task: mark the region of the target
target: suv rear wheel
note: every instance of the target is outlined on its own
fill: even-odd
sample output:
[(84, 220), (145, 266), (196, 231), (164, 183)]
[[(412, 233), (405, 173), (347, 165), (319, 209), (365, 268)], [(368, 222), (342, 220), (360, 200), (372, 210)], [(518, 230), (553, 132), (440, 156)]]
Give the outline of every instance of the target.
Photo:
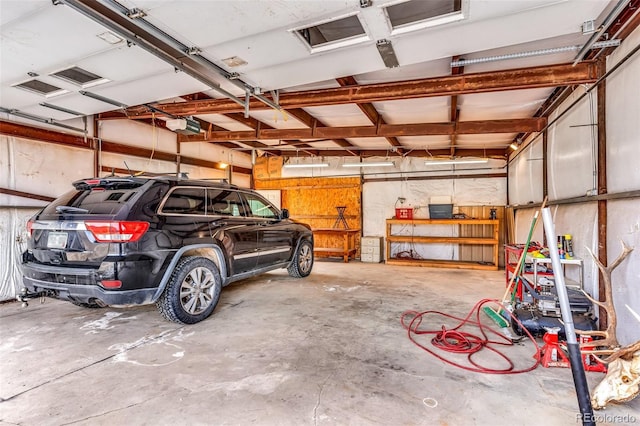
[(288, 268), (289, 275), (296, 278), (300, 278), (307, 277), (311, 272), (313, 265), (314, 258), (312, 244), (308, 241), (303, 239), (300, 243), (294, 255), (291, 263)]
[(156, 304), (159, 311), (167, 320), (185, 324), (193, 324), (203, 320), (210, 316), (219, 300), (221, 288), (221, 279), (219, 271), (215, 263), (207, 258), (199, 257), (184, 257), (178, 264), (173, 272), (170, 281)]

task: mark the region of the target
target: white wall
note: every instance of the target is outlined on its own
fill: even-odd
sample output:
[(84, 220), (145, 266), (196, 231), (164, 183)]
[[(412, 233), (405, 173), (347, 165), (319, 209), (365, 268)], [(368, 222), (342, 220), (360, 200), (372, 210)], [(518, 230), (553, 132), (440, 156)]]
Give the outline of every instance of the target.
[[(607, 170), (608, 193), (613, 194), (640, 190), (640, 78), (640, 55), (636, 54), (606, 80)], [(597, 98), (595, 89), (548, 130), (548, 181), (549, 199), (553, 201), (592, 194), (594, 187), (594, 151), (597, 129), (590, 125), (596, 121)], [(629, 344), (640, 339), (640, 228), (640, 200), (635, 198), (607, 201), (607, 242), (608, 263), (612, 263), (622, 250), (620, 239), (636, 249), (613, 273), (614, 301), (618, 318), (618, 336), (621, 344)], [(598, 254), (597, 201), (577, 204), (563, 204), (551, 207), (557, 234), (572, 234), (575, 256), (584, 260), (584, 288), (592, 295), (598, 295), (598, 270), (587, 248)], [(542, 198), (542, 172), (533, 158), (541, 157), (542, 138), (538, 137), (529, 148), (509, 164), (509, 196), (511, 204), (526, 205), (529, 201), (540, 202)], [(516, 241), (525, 242), (535, 209), (518, 209), (516, 216)], [(633, 48), (640, 43), (640, 27), (606, 61), (609, 70)], [(583, 86), (570, 97), (550, 116), (551, 121), (585, 91)], [(542, 242), (542, 225), (541, 220), (532, 240)], [(568, 278), (575, 278), (575, 272), (568, 271)], [(550, 243), (556, 242), (553, 235)]]
[(525, 205), (531, 203), (543, 201), (543, 190), (542, 185), (543, 173), (543, 147), (542, 138), (540, 137), (525, 147), (521, 153), (510, 164), (508, 168), (509, 190), (509, 205)]
[[(640, 54), (636, 55), (624, 64), (607, 79), (607, 184), (609, 193), (615, 193), (640, 190), (640, 102)], [(614, 200), (608, 202), (607, 223), (607, 249), (609, 264), (622, 252), (621, 240), (635, 249), (613, 273), (612, 279), (616, 311), (618, 318), (618, 337), (621, 344), (628, 344), (640, 340), (640, 199)], [(610, 69), (624, 57), (629, 51), (640, 43), (640, 28), (637, 28), (608, 59), (606, 68)]]
[[(450, 179), (450, 175), (467, 174), (504, 173), (504, 161), (490, 160), (488, 164), (451, 165), (434, 167), (425, 165), (425, 158), (409, 157), (404, 158), (392, 157), (388, 159), (395, 163), (394, 167), (360, 168), (342, 168), (344, 162), (357, 162), (357, 159), (327, 157), (310, 159), (306, 158), (298, 158), (288, 159), (293, 163), (329, 163), (329, 167), (305, 169), (283, 169), (283, 177), (303, 177), (362, 176), (364, 177), (362, 210), (363, 220), (362, 235), (367, 236), (386, 236), (386, 219), (395, 216), (395, 207), (410, 207), (415, 209), (414, 218), (428, 218), (428, 205), (432, 196), (450, 196), (456, 213), (456, 205), (472, 206), (477, 205), (506, 205), (506, 178), (482, 178)], [(452, 260), (458, 258), (457, 244), (394, 244), (394, 253), (398, 250), (402, 251), (411, 249), (424, 258)], [(453, 236), (457, 231), (457, 226), (442, 225), (425, 227), (415, 231), (423, 235)], [(394, 229), (394, 234), (410, 233), (412, 228)], [(372, 162), (386, 160), (386, 158), (367, 158), (362, 162)], [(392, 179), (388, 181), (366, 182), (366, 179)], [(403, 205), (397, 202), (399, 197), (406, 199)], [(443, 179), (430, 179), (441, 175)]]

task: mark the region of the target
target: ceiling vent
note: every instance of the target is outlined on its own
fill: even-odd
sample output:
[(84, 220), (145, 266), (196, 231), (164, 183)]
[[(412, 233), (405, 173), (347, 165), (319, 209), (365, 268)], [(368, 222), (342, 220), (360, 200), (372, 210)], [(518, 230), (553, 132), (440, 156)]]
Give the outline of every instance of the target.
[(76, 66), (75, 66), (50, 74), (50, 75), (64, 80), (79, 86), (85, 88), (108, 82), (110, 80)]
[(464, 19), (463, 6), (463, 0), (432, 0), (428, 1), (418, 0), (412, 0), (394, 4), (385, 8), (388, 19), (393, 29), (392, 34), (397, 34), (440, 25)]
[(48, 97), (56, 96), (68, 92), (67, 90), (61, 88), (37, 79), (33, 79), (22, 83), (17, 84), (13, 86), (22, 89)]
[(347, 16), (327, 21), (311, 26), (292, 30), (292, 32), (308, 46), (312, 53), (329, 50), (354, 44), (369, 40), (368, 36), (357, 14)]

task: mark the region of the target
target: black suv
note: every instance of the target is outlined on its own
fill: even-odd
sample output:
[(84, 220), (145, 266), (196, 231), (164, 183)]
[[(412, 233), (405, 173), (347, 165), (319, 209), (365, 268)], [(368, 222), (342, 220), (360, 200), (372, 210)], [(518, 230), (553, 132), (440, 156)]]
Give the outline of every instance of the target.
[(107, 306), (155, 303), (163, 317), (176, 322), (190, 324), (202, 321), (210, 315), (217, 304), (222, 287), (232, 282), (278, 268), (287, 268), (290, 275), (298, 278), (309, 276), (313, 265), (313, 235), (309, 226), (290, 219), (287, 209), (279, 210), (258, 193), (219, 181), (187, 180), (174, 177), (147, 177), (135, 176), (95, 178), (74, 182), (74, 189), (52, 202), (28, 222), (29, 240), (22, 261), (24, 288), (18, 298), (22, 300), (38, 296), (48, 296), (67, 300), (79, 306), (94, 308)]

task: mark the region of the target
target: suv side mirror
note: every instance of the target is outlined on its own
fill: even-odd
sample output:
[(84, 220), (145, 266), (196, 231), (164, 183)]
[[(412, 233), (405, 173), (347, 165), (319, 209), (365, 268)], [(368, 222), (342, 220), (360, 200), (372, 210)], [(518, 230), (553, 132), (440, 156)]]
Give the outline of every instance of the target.
[(288, 209), (282, 209), (280, 215), (280, 220), (287, 219), (290, 217)]

